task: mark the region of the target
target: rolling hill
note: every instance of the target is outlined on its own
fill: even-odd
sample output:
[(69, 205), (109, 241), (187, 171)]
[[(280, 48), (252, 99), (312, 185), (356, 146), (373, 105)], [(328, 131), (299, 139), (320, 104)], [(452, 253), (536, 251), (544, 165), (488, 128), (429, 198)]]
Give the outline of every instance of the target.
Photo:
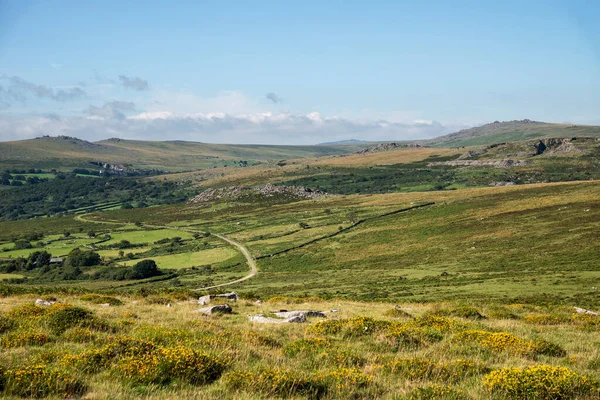
[(264, 145), (234, 145), (179, 141), (143, 141), (116, 139), (110, 139), (97, 142), (91, 142), (67, 136), (50, 137), (46, 136), (34, 139), (8, 142), (0, 142), (0, 168), (16, 168), (65, 169), (79, 167), (89, 167), (89, 161), (99, 161), (112, 164), (125, 164), (138, 169), (155, 169), (169, 171), (182, 171), (233, 165), (246, 160), (249, 164), (259, 161), (311, 157), (349, 153), (368, 146), (360, 143), (342, 145), (288, 146)]

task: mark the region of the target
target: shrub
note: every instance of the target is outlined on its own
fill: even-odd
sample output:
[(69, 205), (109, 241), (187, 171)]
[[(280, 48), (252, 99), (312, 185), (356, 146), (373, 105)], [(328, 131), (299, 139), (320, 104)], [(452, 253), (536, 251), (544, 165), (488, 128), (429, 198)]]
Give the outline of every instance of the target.
[(559, 357), (566, 355), (566, 352), (560, 346), (541, 339), (533, 340), (528, 340), (522, 339), (508, 333), (502, 332), (490, 332), (478, 330), (470, 330), (457, 334), (455, 339), (459, 341), (472, 341), (498, 352), (506, 351), (526, 356), (545, 355)]
[(119, 299), (114, 297), (102, 295), (94, 294), (86, 294), (79, 297), (80, 300), (88, 302), (94, 304), (109, 304), (112, 306), (118, 306), (124, 303)]
[(312, 338), (302, 339), (291, 342), (285, 346), (283, 350), (284, 354), (288, 355), (293, 357), (299, 353), (309, 351), (313, 352), (313, 351), (330, 347), (331, 345), (328, 339), (317, 337)]
[(361, 316), (353, 318), (336, 320), (330, 320), (320, 321), (308, 327), (306, 331), (308, 334), (319, 335), (336, 334), (341, 332), (346, 336), (352, 336), (369, 335), (387, 328), (392, 323), (389, 321), (379, 320), (368, 317)]
[(258, 372), (246, 371), (234, 371), (227, 374), (223, 378), (226, 385), (235, 390), (244, 390), (252, 392), (260, 392), (272, 397), (277, 396), (288, 397), (300, 395), (315, 398), (321, 397), (326, 391), (326, 387), (323, 383), (316, 379), (292, 372), (288, 370), (266, 369)]
[(395, 307), (393, 308), (388, 310), (383, 313), (384, 316), (394, 318), (412, 318), (412, 316), (404, 310)]
[(462, 400), (468, 398), (462, 390), (453, 388), (454, 387), (443, 385), (428, 385), (430, 386), (419, 387), (413, 390), (408, 394), (407, 399), (410, 400)]
[(46, 313), (46, 309), (32, 304), (29, 304), (11, 309), (7, 314), (7, 317), (16, 320), (20, 320), (27, 319), (36, 318), (40, 317)]
[(0, 334), (2, 334), (11, 330), (14, 328), (16, 324), (14, 320), (10, 318), (4, 316), (0, 316)]
[(493, 393), (508, 399), (545, 399), (550, 400), (569, 399), (592, 394), (598, 396), (600, 387), (598, 382), (590, 378), (582, 376), (567, 368), (544, 365), (537, 365), (525, 368), (507, 368), (493, 371), (484, 378), (483, 383), (486, 388)]
[(92, 342), (96, 340), (97, 336), (98, 335), (88, 328), (76, 327), (64, 331), (63, 335), (64, 339), (69, 342), (79, 343), (83, 343)]
[(520, 319), (520, 316), (505, 308), (501, 307), (495, 307), (493, 308), (487, 312), (487, 316), (490, 318), (495, 319), (511, 319), (513, 320)]
[(353, 391), (358, 388), (363, 388), (368, 386), (373, 382), (373, 377), (365, 374), (357, 368), (341, 368), (332, 371), (324, 372), (316, 375), (316, 380), (322, 382), (323, 386), (329, 387), (333, 386), (338, 391)]
[(152, 352), (156, 349), (156, 345), (150, 342), (133, 338), (128, 336), (117, 336), (111, 338), (111, 342), (99, 349), (91, 349), (75, 355), (70, 354), (65, 356), (60, 360), (60, 364), (66, 367), (72, 367), (87, 373), (98, 372), (110, 366), (121, 357), (127, 357), (138, 356)]
[(26, 346), (42, 346), (50, 341), (50, 336), (44, 332), (34, 329), (24, 329), (22, 330), (17, 330), (6, 334), (0, 338), (0, 346), (4, 348), (10, 348)]
[(5, 390), (7, 394), (24, 397), (33, 397), (37, 398), (42, 397), (53, 396), (70, 397), (83, 394), (86, 390), (85, 384), (75, 377), (70, 373), (41, 365), (36, 365), (23, 368), (9, 369), (5, 372), (6, 382), (6, 386)]
[(210, 355), (200, 353), (190, 348), (181, 346), (170, 348), (158, 348), (152, 352), (134, 355), (122, 358), (115, 369), (116, 374), (127, 380), (142, 384), (168, 384), (171, 380), (176, 379), (195, 385), (205, 384), (218, 380), (226, 367), (226, 363)]
[(439, 341), (443, 339), (443, 335), (437, 330), (429, 329), (407, 325), (392, 325), (387, 328), (385, 332), (385, 337), (392, 345), (395, 349), (406, 348), (415, 349)]
[(596, 331), (600, 329), (600, 316), (598, 316), (587, 314), (576, 314), (571, 317), (571, 323), (581, 329), (587, 331)]
[(92, 321), (93, 317), (93, 313), (90, 311), (84, 308), (60, 304), (62, 305), (54, 305), (50, 307), (45, 317), (46, 324), (53, 333), (60, 334), (70, 328), (81, 325), (81, 324)]
[(555, 315), (549, 314), (539, 314), (535, 315), (527, 315), (523, 317), (523, 320), (527, 322), (532, 324), (543, 325), (557, 325), (566, 322), (562, 319)]

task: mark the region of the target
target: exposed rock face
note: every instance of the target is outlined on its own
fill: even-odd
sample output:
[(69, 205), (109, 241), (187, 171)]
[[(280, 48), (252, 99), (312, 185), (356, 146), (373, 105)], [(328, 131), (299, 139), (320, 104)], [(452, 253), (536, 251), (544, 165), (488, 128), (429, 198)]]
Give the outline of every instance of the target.
[(206, 295), (199, 298), (197, 302), (198, 302), (199, 305), (206, 305), (210, 303), (211, 297), (210, 295)]
[(325, 194), (318, 190), (313, 190), (307, 187), (291, 186), (279, 186), (268, 184), (255, 188), (243, 188), (234, 186), (222, 188), (208, 189), (188, 201), (193, 203), (202, 202), (206, 202), (222, 200), (229, 201), (259, 196), (264, 197), (271, 197), (278, 196), (287, 197), (295, 199), (311, 199), (320, 197)]
[(219, 305), (211, 306), (197, 310), (197, 312), (198, 312), (205, 315), (220, 314), (228, 314), (232, 313), (232, 307), (227, 304), (222, 304), (224, 305)]
[(500, 181), (502, 182), (492, 182), (488, 185), (493, 187), (508, 186), (512, 186), (516, 184), (515, 182), (504, 182)]
[(505, 160), (488, 160), (458, 160), (438, 162), (433, 162), (426, 164), (429, 166), (490, 166), (498, 168), (508, 168), (512, 167), (529, 165), (531, 161), (525, 160), (513, 160), (509, 159)]
[(386, 143), (379, 144), (374, 147), (360, 150), (353, 154), (366, 154), (375, 153), (392, 150), (399, 148), (416, 148), (423, 147), (419, 144), (415, 143), (403, 143), (392, 142)]
[(535, 155), (539, 155), (545, 153), (559, 154), (572, 153), (582, 153), (583, 151), (575, 146), (572, 139), (562, 138), (551, 138), (547, 139), (541, 139), (538, 143), (534, 144)]

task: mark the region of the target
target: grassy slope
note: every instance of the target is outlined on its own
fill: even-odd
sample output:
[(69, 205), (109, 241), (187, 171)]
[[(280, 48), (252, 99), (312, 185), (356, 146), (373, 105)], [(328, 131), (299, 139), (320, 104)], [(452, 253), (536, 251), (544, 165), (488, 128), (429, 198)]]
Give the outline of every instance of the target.
[(423, 142), (429, 146), (442, 147), (459, 147), (483, 145), (540, 138), (561, 137), (569, 138), (574, 137), (600, 137), (600, 127), (594, 126), (562, 124), (540, 123), (524, 123), (517, 121), (493, 123), (461, 131)]

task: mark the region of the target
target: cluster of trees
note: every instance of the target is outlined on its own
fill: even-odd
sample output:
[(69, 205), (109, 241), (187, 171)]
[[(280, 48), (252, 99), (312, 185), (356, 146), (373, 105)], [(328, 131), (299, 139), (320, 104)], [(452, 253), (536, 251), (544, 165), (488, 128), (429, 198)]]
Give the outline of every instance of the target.
[(187, 200), (193, 194), (184, 186), (174, 182), (164, 181), (142, 180), (134, 178), (116, 177), (98, 179), (93, 179), (71, 175), (63, 176), (57, 175), (57, 179), (32, 185), (26, 185), (8, 190), (0, 191), (0, 218), (9, 220), (30, 218), (38, 216), (49, 216), (67, 213), (72, 210), (84, 207), (91, 207), (112, 202), (133, 203), (139, 206), (166, 204), (171, 204)]
[(31, 170), (5, 170), (0, 176), (0, 185), (9, 186), (22, 186), (26, 183), (31, 184), (36, 184), (48, 181), (48, 178), (40, 178), (36, 176), (29, 176), (27, 177), (22, 174), (27, 174), (42, 173), (42, 170), (29, 169)]
[[(52, 255), (45, 251), (35, 251), (26, 258), (21, 257), (0, 262), (0, 272), (4, 273), (21, 272), (38, 272), (38, 279), (45, 281), (78, 280), (96, 279), (107, 280), (138, 280), (163, 275), (153, 260), (143, 260), (130, 267), (102, 266), (102, 261), (100, 256), (97, 252), (74, 249), (63, 262), (51, 263)], [(89, 267), (99, 267), (91, 271)]]

